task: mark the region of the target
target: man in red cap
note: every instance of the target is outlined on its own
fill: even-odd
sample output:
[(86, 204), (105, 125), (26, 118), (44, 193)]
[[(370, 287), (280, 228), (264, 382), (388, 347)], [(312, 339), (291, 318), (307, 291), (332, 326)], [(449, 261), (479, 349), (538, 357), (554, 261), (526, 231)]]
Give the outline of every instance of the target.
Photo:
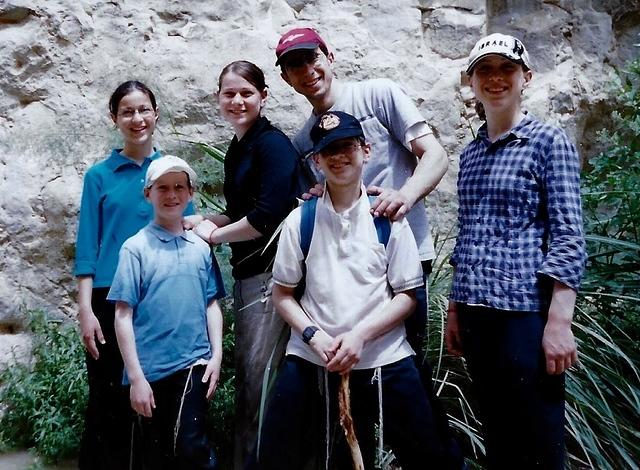
[[(318, 116), (328, 111), (342, 111), (355, 116), (362, 126), (365, 138), (371, 145), (373, 156), (363, 170), (363, 180), (369, 192), (379, 195), (372, 205), (372, 213), (396, 220), (406, 216), (416, 240), (424, 274), (425, 288), (416, 291), (417, 306), (413, 314), (405, 320), (408, 341), (416, 352), (416, 359), (425, 388), (431, 397), (435, 410), (442, 410), (432, 388), (430, 365), (425, 360), (422, 349), (428, 309), (427, 278), (435, 253), (429, 227), (424, 199), (438, 184), (448, 167), (448, 157), (412, 100), (393, 81), (386, 79), (375, 79), (356, 82), (338, 81), (333, 74), (334, 55), (320, 35), (313, 28), (294, 28), (282, 35), (276, 48), (276, 65), (280, 65), (282, 78), (297, 92), (304, 96), (313, 107), (311, 115), (293, 139), (294, 146), (307, 161), (313, 147), (310, 132)], [(440, 412), (440, 431), (448, 434), (448, 423), (445, 413)], [(319, 182), (323, 176), (311, 165), (307, 165)], [(459, 453), (456, 443), (452, 441), (452, 452)]]
[[(312, 146), (309, 132), (319, 115), (329, 110), (346, 112), (353, 115), (361, 122), (367, 142), (371, 142), (374, 158), (364, 169), (363, 180), (369, 191), (379, 195), (372, 206), (374, 213), (396, 220), (406, 216), (416, 240), (425, 275), (431, 271), (431, 260), (436, 257), (430, 233), (424, 198), (438, 184), (448, 167), (447, 156), (413, 102), (395, 83), (386, 79), (376, 79), (357, 82), (341, 82), (334, 77), (332, 67), (334, 56), (318, 33), (313, 28), (294, 28), (283, 35), (276, 48), (277, 64), (281, 67), (281, 77), (296, 91), (306, 97), (313, 108), (311, 115), (293, 140), (294, 146), (306, 159)], [(419, 293), (417, 310), (407, 321), (409, 341), (416, 351), (421, 351), (427, 316), (426, 290)], [(319, 182), (323, 178), (312, 165), (307, 165)]]

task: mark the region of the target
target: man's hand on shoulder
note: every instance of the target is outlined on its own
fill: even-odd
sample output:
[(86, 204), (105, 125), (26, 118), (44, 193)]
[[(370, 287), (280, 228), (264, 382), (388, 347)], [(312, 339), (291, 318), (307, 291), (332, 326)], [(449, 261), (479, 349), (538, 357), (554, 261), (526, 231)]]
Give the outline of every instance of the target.
[(202, 239), (208, 243), (212, 243), (212, 233), (219, 228), (212, 222), (208, 220), (205, 220), (194, 227), (193, 232)]
[(393, 221), (397, 221), (406, 215), (412, 208), (413, 204), (406, 195), (404, 195), (401, 191), (372, 185), (367, 188), (367, 193), (371, 195), (376, 195), (378, 196), (371, 206), (371, 212), (375, 217), (383, 216), (388, 218)]
[(306, 192), (301, 195), (302, 200), (308, 200), (314, 197), (322, 197), (322, 196), (324, 192), (324, 187), (322, 184), (318, 183), (311, 188)]

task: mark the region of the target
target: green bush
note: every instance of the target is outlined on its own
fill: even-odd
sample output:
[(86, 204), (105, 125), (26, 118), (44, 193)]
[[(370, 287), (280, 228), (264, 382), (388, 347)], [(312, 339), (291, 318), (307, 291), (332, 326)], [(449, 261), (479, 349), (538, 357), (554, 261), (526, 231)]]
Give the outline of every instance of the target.
[(616, 98), (611, 127), (599, 133), (601, 142), (607, 146), (608, 150), (593, 158), (583, 176), (583, 197), (589, 256), (588, 270), (582, 288), (585, 303), (591, 306), (597, 313), (627, 333), (635, 348), (640, 346), (640, 246), (640, 60), (636, 60), (620, 73), (612, 94)]
[(232, 469), (234, 442), (235, 390), (234, 382), (235, 378), (234, 357), (234, 319), (232, 311), (232, 291), (233, 281), (230, 274), (231, 270), (228, 260), (231, 251), (226, 245), (215, 248), (215, 255), (222, 271), (226, 289), (229, 295), (222, 303), (224, 318), (223, 343), (223, 357), (219, 385), (210, 403), (208, 420), (211, 431), (211, 439), (220, 460), (220, 469)]
[(567, 415), (572, 441), (571, 446), (573, 461), (577, 466), (588, 466), (605, 469), (622, 467), (637, 468), (640, 460), (640, 372), (640, 295), (640, 181), (640, 60), (634, 60), (619, 75), (612, 94), (615, 98), (611, 127), (600, 134), (601, 141), (608, 149), (591, 160), (583, 173), (583, 197), (585, 226), (589, 257), (576, 313), (577, 336), (582, 367), (568, 376), (567, 387), (570, 398)]
[(32, 345), (31, 360), (29, 364), (16, 364), (0, 373), (0, 400), (5, 410), (0, 420), (0, 441), (5, 448), (32, 447), (47, 462), (54, 462), (77, 454), (83, 427), (83, 418), (87, 395), (83, 347), (79, 341), (77, 332), (72, 324), (53, 320), (41, 311), (29, 311), (28, 329), (32, 334)]

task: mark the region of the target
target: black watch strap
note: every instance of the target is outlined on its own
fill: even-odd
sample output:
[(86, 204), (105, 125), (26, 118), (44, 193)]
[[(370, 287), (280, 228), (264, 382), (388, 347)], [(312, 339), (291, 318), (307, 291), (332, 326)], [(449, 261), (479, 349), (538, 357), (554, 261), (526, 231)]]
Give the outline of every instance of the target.
[(305, 344), (309, 344), (311, 340), (315, 334), (319, 329), (317, 326), (307, 326), (302, 333), (302, 339)]

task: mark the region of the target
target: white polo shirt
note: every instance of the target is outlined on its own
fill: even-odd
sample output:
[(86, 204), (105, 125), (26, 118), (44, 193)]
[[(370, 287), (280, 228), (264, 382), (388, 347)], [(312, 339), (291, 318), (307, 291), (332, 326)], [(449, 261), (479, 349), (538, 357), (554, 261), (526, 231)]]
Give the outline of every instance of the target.
[[(385, 308), (395, 293), (413, 289), (423, 285), (421, 264), (415, 239), (406, 220), (392, 223), (390, 238), (386, 248), (379, 242), (370, 209), (370, 203), (363, 185), (361, 197), (352, 207), (341, 213), (334, 210), (328, 191), (318, 200), (314, 230), (307, 258), (306, 289), (299, 302), (313, 323), (333, 337), (351, 330), (360, 320)], [(273, 281), (285, 287), (294, 287), (301, 281), (303, 257), (300, 245), (301, 208), (296, 208), (286, 219), (281, 233), (273, 270)], [(398, 326), (365, 344), (361, 359), (354, 369), (367, 369), (386, 365), (415, 354), (407, 342), (403, 321)], [(293, 330), (285, 353), (297, 356), (321, 366), (325, 365), (311, 348), (303, 342), (299, 334)]]

